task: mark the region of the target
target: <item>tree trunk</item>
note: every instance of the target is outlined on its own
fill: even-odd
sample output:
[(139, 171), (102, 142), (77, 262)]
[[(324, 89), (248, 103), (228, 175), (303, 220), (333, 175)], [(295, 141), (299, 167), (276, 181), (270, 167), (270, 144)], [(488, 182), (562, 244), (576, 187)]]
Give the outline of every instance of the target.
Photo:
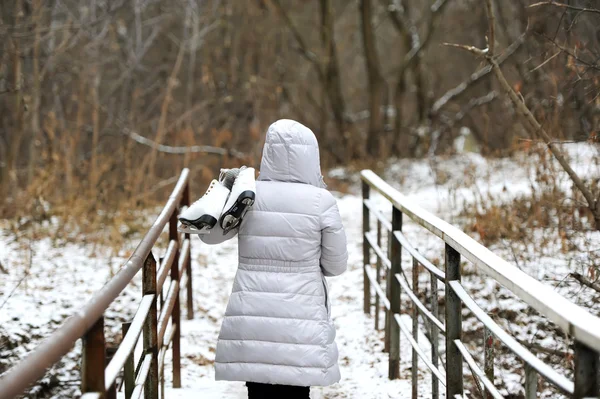
[[(191, 31), (192, 29), (191, 35), (192, 39), (190, 45), (190, 49), (188, 69), (188, 76), (186, 100), (186, 110), (191, 110), (193, 102), (193, 98), (195, 90), (195, 78), (196, 54), (198, 45), (199, 23), (199, 17), (196, 10), (192, 9), (192, 7), (188, 7), (188, 12), (190, 13)], [(192, 134), (192, 139), (194, 135), (188, 131), (193, 132), (192, 113), (190, 113), (186, 121), (186, 130), (188, 130), (187, 134)], [(191, 154), (188, 153), (184, 155), (183, 163), (184, 167), (188, 167), (191, 159)], [(185, 31), (189, 33), (189, 30)]]
[(321, 0), (321, 33), (323, 45), (325, 49), (326, 58), (323, 72), (324, 86), (333, 114), (336, 127), (339, 137), (336, 141), (341, 143), (346, 152), (338, 151), (335, 155), (338, 161), (343, 161), (352, 157), (352, 149), (349, 145), (348, 134), (344, 116), (346, 107), (342, 91), (342, 85), (334, 34), (334, 20), (331, 0)]
[(93, 81), (91, 89), (92, 111), (92, 145), (91, 150), (90, 173), (90, 189), (92, 193), (94, 193), (99, 179), (97, 162), (98, 154), (99, 132), (100, 127), (99, 124), (99, 113), (100, 111), (99, 106), (98, 89), (100, 82), (100, 78), (99, 71), (93, 67), (91, 80)]
[[(172, 99), (172, 91), (175, 86), (177, 77), (182, 64), (183, 58), (185, 51), (185, 46), (182, 42), (176, 60), (170, 75), (167, 81), (167, 86), (165, 90), (165, 95), (161, 106), (161, 110), (156, 135), (154, 140), (157, 144), (161, 145), (166, 133), (166, 125), (170, 103)], [(149, 182), (149, 177), (154, 177), (154, 172), (157, 154), (157, 147), (152, 147), (149, 160), (149, 164), (147, 172), (150, 176), (146, 176), (145, 182)]]
[(402, 109), (405, 91), (406, 91), (406, 79), (404, 71), (398, 75), (398, 81), (395, 88), (394, 97), (395, 117), (394, 130), (393, 145), (393, 149), (399, 151), (403, 148), (407, 148), (406, 146), (408, 143), (403, 135), (403, 127), (404, 125)]
[(377, 158), (380, 154), (380, 140), (383, 128), (383, 116), (381, 110), (383, 105), (384, 95), (384, 82), (381, 73), (381, 69), (378, 55), (372, 21), (373, 18), (371, 0), (361, 0), (360, 5), (363, 44), (369, 85), (369, 123), (368, 134), (366, 144), (366, 153), (372, 157)]
[(426, 86), (425, 72), (421, 62), (422, 60), (421, 56), (417, 55), (412, 69), (414, 75), (416, 88), (417, 108), (418, 122), (420, 125), (424, 124), (427, 118), (428, 102), (428, 90)]
[(33, 0), (33, 28), (35, 32), (33, 50), (33, 89), (32, 96), (31, 119), (31, 136), (29, 146), (28, 172), (27, 179), (28, 185), (32, 182), (36, 160), (36, 145), (39, 138), (40, 126), (41, 81), (40, 70), (40, 47), (41, 29), (40, 22), (42, 11), (41, 0)]
[[(11, 188), (17, 185), (16, 167), (18, 157), (23, 133), (24, 117), (24, 111), (22, 101), (22, 75), (21, 52), (19, 40), (13, 36), (12, 40), (13, 48), (13, 85), (12, 89), (14, 92), (13, 127), (7, 159), (6, 176), (6, 180), (10, 185), (9, 192), (12, 191)], [(22, 14), (22, 0), (15, 0), (14, 15), (15, 26), (20, 26)]]

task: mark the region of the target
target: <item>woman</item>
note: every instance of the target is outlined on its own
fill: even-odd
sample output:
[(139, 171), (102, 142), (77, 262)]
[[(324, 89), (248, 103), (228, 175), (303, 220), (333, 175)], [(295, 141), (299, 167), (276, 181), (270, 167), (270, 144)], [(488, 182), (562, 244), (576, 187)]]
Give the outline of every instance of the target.
[(207, 235), (200, 237), (207, 244), (216, 244), (239, 234), (239, 265), (217, 344), (215, 367), (217, 380), (246, 381), (250, 398), (309, 398), (309, 387), (330, 385), (339, 381), (338, 352), (335, 342), (335, 330), (331, 317), (325, 276), (336, 276), (346, 271), (347, 257), (346, 238), (335, 199), (326, 189), (321, 175), (318, 144), (312, 130), (293, 120), (280, 120), (269, 126), (263, 151), (259, 178), (256, 185), (256, 202), (245, 217), (239, 228), (223, 235), (218, 225)]

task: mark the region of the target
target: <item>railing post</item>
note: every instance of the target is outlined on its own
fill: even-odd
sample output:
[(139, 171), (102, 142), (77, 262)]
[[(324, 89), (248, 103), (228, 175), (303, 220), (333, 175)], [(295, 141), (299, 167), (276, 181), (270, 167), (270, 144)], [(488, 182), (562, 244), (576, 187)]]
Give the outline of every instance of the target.
[[(123, 376), (124, 384), (125, 395), (125, 399), (130, 399), (132, 395), (135, 385), (135, 374), (134, 353), (131, 353), (127, 358), (127, 360), (124, 366), (124, 372)], [(122, 323), (122, 335), (124, 340), (131, 325), (131, 322)]]
[(453, 398), (457, 395), (463, 395), (463, 360), (460, 352), (454, 343), (455, 339), (461, 340), (462, 320), (461, 301), (449, 284), (452, 281), (460, 281), (460, 254), (447, 243), (445, 246), (445, 259), (446, 279), (445, 283), (446, 301), (445, 324), (446, 322), (446, 371), (447, 373), (446, 398)]
[[(110, 387), (106, 388), (105, 398), (108, 399), (116, 399), (117, 397), (117, 389), (116, 382), (114, 382)], [(110, 363), (118, 347), (112, 347), (106, 346), (106, 348), (105, 365), (111, 364)]]
[(106, 356), (106, 348), (104, 330), (104, 317), (100, 317), (82, 338), (83, 343), (82, 364), (82, 385), (81, 387), (82, 393), (100, 393), (101, 397), (105, 399), (105, 378)]
[[(390, 340), (389, 363), (389, 379), (395, 379), (399, 378), (400, 350), (400, 330), (394, 315), (400, 314), (401, 302), (401, 287), (395, 276), (401, 273), (401, 246), (399, 242), (392, 233), (391, 256), (391, 266), (390, 275), (388, 281), (390, 285), (390, 308), (389, 322), (390, 326), (389, 330)], [(401, 231), (402, 227), (402, 212), (394, 206), (392, 214), (392, 231)]]
[[(187, 282), (186, 290), (187, 310), (187, 319), (191, 321), (194, 317), (193, 298), (192, 273), (192, 269), (191, 265), (192, 261), (191, 256), (191, 243), (190, 234), (185, 233), (184, 237), (189, 241), (189, 247), (190, 255), (188, 258), (187, 264), (185, 265), (185, 269), (188, 277)], [(191, 202), (190, 201), (190, 184), (188, 180), (184, 189), (182, 203), (183, 206), (189, 206)]]
[[(384, 336), (384, 352), (389, 353), (390, 349), (390, 327), (391, 323), (390, 321), (391, 317), (390, 313), (386, 308), (385, 315), (385, 321), (384, 329), (385, 327)], [(391, 282), (392, 278), (391, 270), (385, 269), (386, 285), (386, 297), (390, 302), (391, 296)], [(393, 230), (388, 232), (388, 238), (387, 253), (388, 259), (391, 259), (391, 254), (392, 252), (391, 247), (394, 240)]]
[[(412, 399), (418, 399), (418, 356), (416, 351), (413, 347), (412, 354), (412, 363), (411, 367), (412, 385)], [(414, 256), (412, 259), (412, 282), (413, 286), (412, 288), (414, 293), (418, 298), (419, 288), (418, 278), (419, 276), (419, 263)], [(412, 334), (415, 341), (418, 342), (418, 319), (419, 315), (417, 307), (414, 302), (412, 305)]]
[[(487, 327), (484, 327), (484, 348), (485, 346), (484, 355), (484, 372), (487, 378), (493, 383), (494, 381), (494, 356), (495, 358), (494, 349), (494, 338), (490, 331)], [(485, 399), (493, 399), (493, 394), (486, 389)]]
[(525, 363), (525, 399), (536, 399), (537, 395), (536, 396), (538, 380), (538, 375), (535, 369), (529, 365), (530, 364)]
[(370, 264), (370, 250), (369, 245), (364, 235), (370, 230), (370, 213), (368, 208), (363, 201), (369, 199), (370, 191), (370, 187), (364, 180), (362, 183), (363, 208), (362, 206), (363, 215), (363, 289), (364, 298), (363, 305), (363, 310), (365, 314), (370, 314), (370, 282), (365, 268)]
[(600, 397), (600, 391), (598, 379), (600, 362), (599, 353), (586, 345), (578, 341), (575, 341), (575, 353), (574, 394), (574, 398), (578, 399), (586, 397)]
[[(176, 298), (171, 317), (172, 328), (175, 329), (172, 345), (173, 379), (173, 388), (181, 388), (181, 356), (180, 345), (181, 327), (180, 316), (181, 312), (180, 307), (180, 290), (175, 294)], [(179, 243), (173, 262), (170, 273), (171, 281), (179, 281), (179, 260), (181, 243)], [(169, 227), (169, 239), (178, 241), (177, 224), (177, 213), (174, 211), (170, 218)]]
[(143, 295), (154, 295), (154, 299), (151, 306), (150, 311), (145, 321), (143, 331), (143, 341), (144, 353), (153, 355), (149, 374), (144, 387), (144, 395), (145, 399), (158, 399), (158, 386), (159, 382), (158, 367), (158, 352), (159, 348), (158, 341), (157, 325), (158, 321), (157, 316), (157, 306), (156, 293), (157, 289), (156, 272), (156, 261), (151, 251), (143, 264), (142, 279), (142, 287)]
[[(380, 308), (380, 300), (379, 295), (375, 295), (375, 306), (374, 310), (375, 316), (375, 330), (379, 330)], [(380, 278), (382, 261), (380, 257), (377, 255), (376, 270), (376, 281), (379, 285), (380, 281)], [(381, 249), (381, 226), (382, 228), (381, 222), (378, 218), (377, 221), (377, 244)]]
[[(437, 326), (432, 322), (430, 323), (431, 335), (431, 356), (432, 364), (437, 368), (439, 363), (438, 359), (439, 353), (439, 332)], [(437, 278), (432, 271), (430, 274), (431, 306), (431, 311), (434, 316), (439, 318), (438, 289), (438, 283)], [(434, 374), (432, 377), (432, 399), (439, 399), (439, 380)]]

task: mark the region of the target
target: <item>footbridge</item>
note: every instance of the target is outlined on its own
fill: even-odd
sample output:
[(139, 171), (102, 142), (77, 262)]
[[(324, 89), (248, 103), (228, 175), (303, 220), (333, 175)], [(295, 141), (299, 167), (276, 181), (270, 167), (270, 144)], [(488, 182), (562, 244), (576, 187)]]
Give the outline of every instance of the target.
[[(556, 293), (551, 287), (540, 282), (499, 257), (458, 229), (416, 205), (371, 170), (361, 171), (362, 199), (351, 203), (355, 209), (348, 210), (354, 217), (362, 211), (362, 226), (356, 225), (358, 240), (352, 241), (362, 254), (353, 258), (362, 260), (354, 267), (359, 278), (350, 281), (361, 289), (354, 299), (348, 292), (340, 293), (340, 298), (358, 304), (349, 316), (358, 326), (364, 324), (369, 346), (381, 345), (384, 355), (366, 347), (361, 357), (373, 356), (371, 366), (387, 372), (380, 375), (381, 384), (388, 384), (385, 398), (503, 398), (494, 369), (500, 355), (511, 356), (519, 363), (523, 396), (528, 399), (544, 396), (578, 398), (600, 398), (600, 319)], [(186, 344), (195, 319), (206, 317), (194, 313), (194, 303), (211, 287), (195, 285), (192, 277), (199, 266), (191, 247), (202, 244), (177, 231), (177, 214), (190, 203), (189, 172), (186, 168), (182, 173), (166, 204), (129, 259), (109, 282), (36, 348), (0, 377), (0, 399), (27, 396), (28, 389), (77, 345), (81, 345), (80, 379), (81, 397), (85, 399), (140, 398), (245, 397), (242, 384), (225, 392), (185, 383), (183, 358), (200, 345), (209, 346), (210, 342), (194, 342), (194, 348)], [(472, 292), (462, 281), (467, 267), (512, 292), (514, 299), (528, 305), (546, 324), (531, 327), (558, 331), (572, 343), (569, 350), (572, 368), (536, 356), (512, 333), (504, 328), (478, 304), (478, 292)], [(141, 273), (141, 287), (135, 316), (121, 325), (122, 335), (117, 345), (107, 345), (107, 308)], [(440, 262), (426, 258), (409, 239), (404, 230), (407, 223), (424, 230), (444, 247)], [(344, 378), (358, 378), (360, 372), (343, 378), (337, 391), (342, 392), (352, 383)], [(312, 397), (341, 397), (330, 391), (313, 390)], [(347, 391), (343, 397), (364, 398), (368, 396)], [(350, 333), (338, 326), (338, 337)], [(160, 238), (167, 238), (168, 245), (159, 246)], [(340, 346), (341, 358), (344, 351), (355, 350)], [(463, 323), (467, 317), (478, 325)], [(365, 337), (359, 336), (361, 345)]]

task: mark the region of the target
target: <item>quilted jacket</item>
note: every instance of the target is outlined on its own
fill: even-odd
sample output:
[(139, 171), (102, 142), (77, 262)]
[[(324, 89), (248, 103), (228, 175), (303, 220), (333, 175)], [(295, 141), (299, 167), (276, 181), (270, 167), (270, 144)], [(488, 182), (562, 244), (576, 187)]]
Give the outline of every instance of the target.
[(345, 235), (335, 198), (326, 190), (321, 175), (318, 144), (312, 131), (298, 122), (287, 120), (280, 120), (271, 125), (267, 133), (256, 191), (256, 202), (246, 216), (239, 229), (224, 236), (217, 226), (209, 235), (200, 236), (205, 243), (217, 244), (238, 234), (239, 252), (239, 264), (218, 340), (215, 365), (216, 379), (302, 386), (327, 386), (339, 381), (338, 350), (335, 341), (335, 329), (331, 316), (326, 276), (337, 276), (346, 270), (348, 254)]

